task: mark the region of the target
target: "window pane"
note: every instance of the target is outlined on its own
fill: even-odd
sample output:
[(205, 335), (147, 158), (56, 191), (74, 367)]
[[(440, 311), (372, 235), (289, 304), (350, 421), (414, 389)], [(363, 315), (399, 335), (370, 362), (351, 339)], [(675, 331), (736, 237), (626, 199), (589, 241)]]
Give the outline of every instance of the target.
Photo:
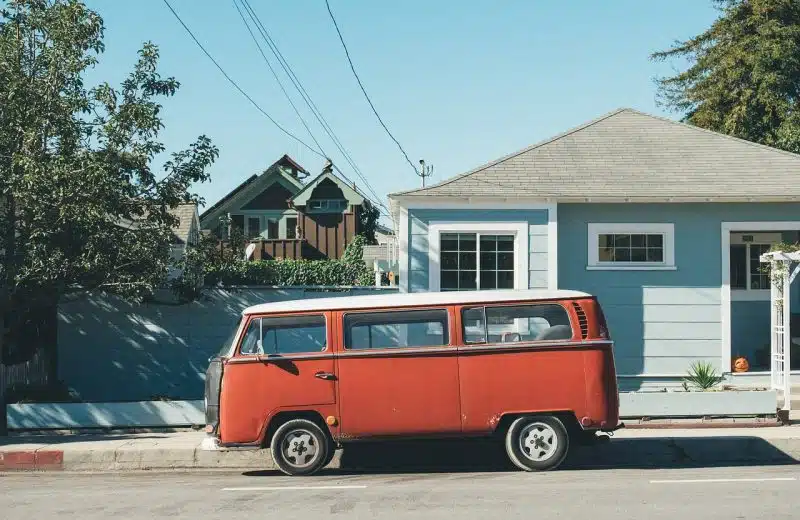
[(651, 234), (647, 236), (647, 247), (654, 247), (663, 248), (663, 235), (659, 234)]
[(441, 346), (448, 344), (448, 315), (446, 310), (442, 309), (419, 311), (401, 311), (374, 313), (354, 314), (345, 315), (345, 340), (346, 348), (355, 350), (366, 349)]
[(497, 237), (493, 235), (482, 235), (480, 241), (480, 247), (482, 252), (497, 251)]
[(501, 271), (497, 273), (497, 280), (498, 278), (497, 287), (499, 289), (514, 289), (514, 271)]
[(647, 248), (631, 248), (631, 261), (636, 262), (643, 262), (647, 261)]
[(476, 271), (470, 271), (461, 270), (459, 273), (459, 289), (465, 290), (477, 289), (476, 280)]
[(514, 236), (510, 235), (502, 235), (497, 237), (497, 247), (498, 251), (514, 251)]
[(641, 248), (646, 247), (646, 235), (642, 234), (635, 235), (631, 235), (631, 246), (635, 248)]
[(441, 264), (441, 269), (458, 269), (458, 253), (454, 252), (442, 252), (440, 256)]
[(261, 233), (261, 221), (260, 217), (248, 217), (248, 236), (251, 238), (258, 237)]
[(491, 270), (496, 269), (497, 265), (496, 264), (497, 257), (496, 253), (492, 252), (481, 252), (480, 259), (481, 269)]
[(655, 248), (647, 248), (647, 261), (652, 262), (663, 262), (663, 250)]
[(489, 270), (487, 271), (481, 270), (480, 275), (480, 289), (493, 289), (497, 288), (497, 272), (493, 270)]
[(459, 269), (463, 270), (466, 269), (476, 269), (476, 254), (473, 252), (469, 252), (463, 253), (463, 252), (459, 254)]
[(613, 235), (609, 234), (600, 234), (598, 237), (598, 241), (600, 249), (607, 248), (612, 248), (614, 244), (614, 239)]
[(628, 248), (615, 248), (615, 261), (622, 262), (627, 262), (631, 261), (631, 256), (630, 258), (631, 250)]
[(476, 251), (476, 234), (460, 234), (459, 237), (459, 251)]
[(467, 343), (486, 343), (486, 326), (484, 317), (483, 308), (480, 308), (471, 308), (462, 310), (462, 324), (464, 340)]
[(303, 317), (271, 318), (264, 318), (262, 323), (263, 331), (263, 353), (268, 354), (287, 354), (319, 352), (326, 349), (326, 328), (324, 316), (305, 316)]
[(614, 248), (629, 248), (631, 245), (631, 236), (629, 235), (618, 234), (614, 236)]
[(458, 235), (454, 234), (442, 234), (440, 238), (440, 251), (458, 251)]
[(572, 331), (568, 316), (563, 306), (552, 304), (543, 304), (508, 307), (486, 307), (486, 319), (488, 323), (488, 331), (489, 341), (507, 343), (512, 342), (529, 341), (571, 339)]
[(286, 235), (287, 239), (297, 239), (297, 227), (298, 219), (293, 217), (286, 218)]
[(259, 317), (251, 320), (241, 344), (240, 349), (241, 354), (246, 355), (253, 355), (262, 353), (260, 342), (260, 325), (261, 321)]
[(746, 253), (747, 247), (743, 244), (732, 244), (730, 247), (730, 273), (731, 289), (747, 289), (747, 264)]
[(598, 254), (599, 261), (604, 262), (609, 262), (615, 260), (614, 251), (613, 247), (600, 247)]
[[(505, 252), (503, 253), (497, 253), (497, 268), (504, 270), (514, 270), (514, 252)], [(483, 265), (481, 267), (483, 270)]]
[(458, 271), (442, 271), (440, 284), (442, 289), (453, 290), (458, 290)]
[(273, 239), (278, 238), (279, 232), (278, 220), (269, 219), (267, 227), (268, 227), (268, 238)]

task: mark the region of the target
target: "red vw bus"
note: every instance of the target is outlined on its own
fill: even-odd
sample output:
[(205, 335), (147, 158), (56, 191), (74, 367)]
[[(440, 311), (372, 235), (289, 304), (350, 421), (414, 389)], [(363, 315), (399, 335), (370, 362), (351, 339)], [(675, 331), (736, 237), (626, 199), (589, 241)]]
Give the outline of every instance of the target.
[(269, 303), (246, 309), (237, 330), (208, 368), (206, 380), (206, 430), (220, 447), (253, 448), (270, 447), (276, 466), (289, 475), (310, 475), (329, 464), (336, 448), (348, 442), (380, 438), (498, 435), (503, 440), (508, 457), (519, 468), (529, 471), (555, 469), (565, 459), (570, 443), (619, 428), (618, 395), (612, 345), (598, 300), (585, 293), (569, 291), (503, 290), (354, 296)]

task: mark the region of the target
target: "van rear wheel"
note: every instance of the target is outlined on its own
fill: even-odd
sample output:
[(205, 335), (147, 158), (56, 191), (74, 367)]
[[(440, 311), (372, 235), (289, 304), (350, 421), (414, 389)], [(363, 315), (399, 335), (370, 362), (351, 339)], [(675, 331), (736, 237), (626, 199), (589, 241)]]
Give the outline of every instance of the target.
[(562, 421), (555, 417), (549, 416), (524, 416), (515, 420), (506, 432), (505, 446), (508, 457), (514, 465), (525, 471), (544, 471), (556, 469), (565, 459), (569, 448), (569, 436), (567, 430)]
[(311, 475), (317, 472), (327, 465), (330, 461), (329, 457), (333, 449), (332, 443), (328, 435), (315, 422), (305, 419), (295, 419), (286, 422), (278, 428), (274, 435), (270, 446), (273, 459), (276, 465), (283, 473), (293, 476)]

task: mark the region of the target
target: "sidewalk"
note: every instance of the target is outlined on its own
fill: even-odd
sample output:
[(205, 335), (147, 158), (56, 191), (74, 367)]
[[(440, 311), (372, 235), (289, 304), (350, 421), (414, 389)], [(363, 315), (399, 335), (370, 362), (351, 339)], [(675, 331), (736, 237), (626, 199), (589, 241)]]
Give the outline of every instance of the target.
[[(92, 435), (20, 436), (0, 439), (0, 470), (79, 471), (190, 470), (188, 469), (273, 470), (274, 466), (268, 450), (248, 451), (207, 451), (201, 447), (205, 433), (193, 432)], [(609, 443), (590, 447), (575, 446), (565, 465), (576, 468), (706, 466), (773, 464), (795, 464), (800, 462), (800, 425), (781, 427), (759, 428), (689, 429), (650, 430), (643, 429), (619, 430)], [(442, 469), (455, 466), (480, 471), (502, 464), (502, 451), (491, 443), (471, 441), (436, 441), (430, 442), (355, 445), (339, 451), (329, 467), (354, 471), (401, 471), (415, 468)]]

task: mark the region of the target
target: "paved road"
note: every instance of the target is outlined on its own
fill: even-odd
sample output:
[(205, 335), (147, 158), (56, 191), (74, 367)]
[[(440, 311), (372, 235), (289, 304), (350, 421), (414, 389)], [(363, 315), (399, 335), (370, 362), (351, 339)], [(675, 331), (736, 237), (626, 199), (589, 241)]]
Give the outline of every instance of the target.
[(800, 469), (796, 466), (767, 467), (649, 470), (560, 471), (544, 474), (510, 472), (350, 475), (331, 473), (310, 478), (289, 478), (272, 473), (252, 474), (207, 473), (49, 474), (0, 474), (0, 517), (8, 520), (42, 518), (109, 519), (113, 515), (132, 520), (222, 518), (229, 520), (260, 518), (307, 519), (334, 516), (354, 518), (482, 520), (488, 518), (509, 518), (618, 520), (628, 518), (655, 520), (697, 519), (712, 520), (757, 519), (800, 519)]

